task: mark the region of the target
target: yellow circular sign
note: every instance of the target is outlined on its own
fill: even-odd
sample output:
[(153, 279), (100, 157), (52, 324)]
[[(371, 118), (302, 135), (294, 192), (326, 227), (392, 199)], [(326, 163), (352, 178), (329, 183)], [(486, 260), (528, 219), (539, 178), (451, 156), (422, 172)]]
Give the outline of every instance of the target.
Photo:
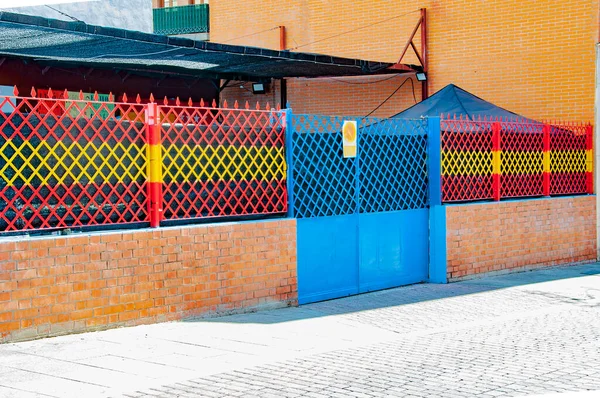
[(354, 123), (346, 123), (343, 127), (343, 133), (344, 137), (347, 142), (353, 142), (356, 140), (357, 134), (356, 127)]

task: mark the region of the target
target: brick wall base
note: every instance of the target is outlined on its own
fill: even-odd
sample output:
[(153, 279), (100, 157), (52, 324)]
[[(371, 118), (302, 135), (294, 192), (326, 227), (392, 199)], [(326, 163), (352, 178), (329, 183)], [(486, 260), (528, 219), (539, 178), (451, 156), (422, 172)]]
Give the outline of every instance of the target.
[(481, 274), (514, 272), (554, 265), (592, 261), (596, 261), (596, 196), (580, 196), (509, 201), (503, 202), (446, 206), (447, 244), (447, 277), (450, 282), (474, 277)]
[(293, 305), (297, 304), (296, 259), (296, 222), (291, 220), (248, 222), (76, 235), (63, 237), (15, 238), (0, 240), (0, 343), (79, 332), (175, 320), (212, 314), (219, 314)]

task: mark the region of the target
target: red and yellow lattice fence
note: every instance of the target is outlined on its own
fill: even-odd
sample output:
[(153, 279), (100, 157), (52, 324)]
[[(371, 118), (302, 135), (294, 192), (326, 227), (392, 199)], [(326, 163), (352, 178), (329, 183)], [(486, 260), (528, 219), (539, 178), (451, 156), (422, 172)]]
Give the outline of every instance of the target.
[(162, 146), (164, 219), (175, 219), (205, 217), (217, 217), (225, 214), (239, 216), (287, 212), (286, 167), (284, 150), (285, 134), (285, 113), (271, 110), (251, 110), (246, 103), (246, 109), (238, 109), (237, 102), (232, 109), (228, 109), (226, 102), (223, 108), (209, 110), (179, 105), (163, 105), (158, 107), (158, 113), (162, 123)]
[(285, 115), (282, 111), (239, 109), (222, 109), (214, 107), (170, 105), (142, 104), (139, 96), (134, 103), (129, 103), (125, 95), (120, 103), (111, 96), (100, 99), (96, 93), (90, 101), (81, 93), (77, 99), (67, 92), (54, 93), (50, 90), (38, 94), (33, 89), (30, 97), (10, 96), (0, 98), (0, 232), (22, 231), (118, 224), (149, 223), (155, 227), (164, 219), (219, 217), (281, 213), (287, 211), (286, 168), (283, 152)]
[[(109, 109), (108, 104), (96, 101), (68, 101), (64, 98), (54, 98), (50, 90), (48, 98), (41, 99), (32, 97), (0, 97), (0, 231), (28, 230), (142, 222), (147, 219), (146, 187), (146, 159), (143, 106), (113, 101)], [(131, 114), (133, 118), (125, 119), (116, 115)]]
[(442, 200), (448, 202), (539, 196), (593, 193), (592, 128), (590, 124), (560, 123), (546, 124), (520, 120), (479, 119), (475, 120), (460, 117), (442, 118), (441, 126), (442, 136)]

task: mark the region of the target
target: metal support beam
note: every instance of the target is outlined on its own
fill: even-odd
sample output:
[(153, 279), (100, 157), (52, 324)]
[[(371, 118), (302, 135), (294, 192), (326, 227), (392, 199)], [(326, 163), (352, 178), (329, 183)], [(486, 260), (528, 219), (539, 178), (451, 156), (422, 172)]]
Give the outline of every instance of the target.
[(123, 84), (131, 75), (131, 73), (127, 72), (125, 76), (121, 79), (122, 81)]
[(85, 79), (90, 76), (95, 69), (96, 68), (89, 68), (88, 71), (83, 74), (84, 79)]
[[(423, 70), (427, 75), (428, 71), (428, 59), (427, 36), (427, 26), (426, 9), (422, 7), (421, 12), (421, 57), (416, 51), (413, 43), (413, 48), (423, 67)], [(422, 82), (422, 100), (428, 99), (428, 89), (429, 75), (426, 80)]]
[[(422, 8), (420, 11), (420, 17), (409, 37), (402, 51), (399, 59), (396, 64), (387, 69), (391, 69), (408, 72), (428, 72), (428, 59), (427, 36), (427, 30), (426, 9)], [(420, 67), (412, 65), (402, 64), (403, 60), (410, 47), (416, 56), (420, 64)], [(428, 79), (422, 82), (422, 100), (427, 99), (428, 97)], [(420, 28), (421, 40), (421, 47), (420, 52), (416, 46), (414, 40)]]
[(287, 99), (287, 83), (285, 79), (281, 79), (280, 82), (280, 103), (282, 108), (288, 108)]
[[(405, 46), (397, 63), (398, 64), (400, 64), (406, 54), (408, 49), (411, 45), (418, 30), (421, 25), (422, 21), (422, 15), (421, 13), (421, 17), (412, 32)], [(414, 44), (413, 47), (414, 49)]]
[(285, 26), (279, 26), (280, 38), (280, 51), (282, 51), (286, 50), (286, 43), (285, 30)]
[(156, 84), (156, 87), (160, 87), (159, 86), (167, 77), (167, 75), (163, 75), (163, 76), (159, 78)]
[[(189, 84), (185, 84), (188, 89), (192, 89), (192, 87), (196, 85), (200, 79), (201, 78), (197, 78), (195, 79)], [(212, 83), (212, 80), (211, 81)]]
[(232, 79), (226, 79), (224, 83), (219, 87), (219, 92), (220, 92), (227, 87), (231, 80)]

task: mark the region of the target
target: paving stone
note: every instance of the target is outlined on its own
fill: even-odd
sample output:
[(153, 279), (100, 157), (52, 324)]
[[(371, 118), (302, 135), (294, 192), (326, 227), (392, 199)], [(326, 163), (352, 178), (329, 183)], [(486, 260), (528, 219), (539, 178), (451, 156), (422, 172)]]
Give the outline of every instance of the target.
[[(0, 346), (0, 388), (39, 393), (28, 381), (43, 377), (60, 377), (51, 390), (53, 396), (73, 396), (59, 390), (60, 386), (93, 381), (89, 378), (63, 379), (76, 376), (70, 365), (103, 367), (130, 378), (135, 386), (115, 396), (172, 398), (177, 397), (302, 397), (323, 398), (416, 397), (485, 398), (600, 389), (600, 305), (587, 292), (600, 285), (600, 276), (582, 275), (582, 271), (599, 270), (600, 265), (594, 264), (475, 280), (447, 285), (418, 285), (293, 308), (257, 314), (239, 315), (197, 322), (156, 325), (97, 333), (81, 341), (72, 337), (25, 343)], [(44, 375), (24, 373), (33, 354), (45, 358), (30, 366)], [(64, 354), (72, 343), (87, 355)], [(65, 361), (52, 373), (44, 364)], [(116, 379), (101, 384), (111, 392)], [(89, 392), (102, 391), (99, 386), (89, 385)]]

